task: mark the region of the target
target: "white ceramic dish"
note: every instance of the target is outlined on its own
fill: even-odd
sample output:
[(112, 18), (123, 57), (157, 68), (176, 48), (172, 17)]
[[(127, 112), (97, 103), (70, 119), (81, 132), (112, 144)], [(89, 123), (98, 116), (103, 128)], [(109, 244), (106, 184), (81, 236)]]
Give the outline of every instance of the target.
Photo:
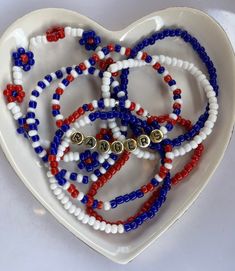
[[(178, 26), (184, 28), (197, 37), (204, 46), (212, 59), (217, 69), (220, 88), (219, 102), (220, 106), (220, 114), (213, 133), (206, 142), (206, 151), (197, 170), (193, 172), (188, 180), (172, 190), (166, 203), (157, 217), (146, 223), (138, 230), (128, 234), (120, 235), (108, 235), (93, 230), (77, 221), (65, 211), (52, 195), (48, 187), (45, 173), (28, 143), (23, 138), (16, 136), (15, 124), (6, 108), (5, 102), (1, 91), (0, 102), (1, 109), (0, 120), (0, 141), (7, 158), (18, 175), (31, 192), (55, 218), (76, 236), (91, 247), (112, 260), (119, 263), (127, 263), (135, 257), (155, 240), (183, 214), (195, 200), (208, 182), (211, 176), (221, 160), (232, 133), (235, 113), (235, 80), (234, 76), (235, 72), (234, 53), (225, 32), (212, 18), (200, 11), (188, 8), (171, 8), (150, 14), (122, 30), (113, 32), (105, 29), (91, 20), (72, 11), (61, 9), (45, 9), (32, 12), (13, 23), (6, 31), (0, 41), (0, 53), (1, 69), (0, 82), (2, 91), (10, 79), (10, 52), (16, 48), (16, 39), (43, 33), (50, 26), (56, 24), (76, 26), (94, 29), (102, 38), (104, 44), (108, 40), (131, 46), (140, 38), (147, 35), (162, 26)], [(24, 77), (28, 92), (33, 88), (36, 81), (49, 72), (53, 71), (60, 67), (78, 63), (86, 57), (87, 53), (78, 46), (76, 41), (72, 39), (68, 41), (64, 41), (33, 50), (36, 58), (36, 67)], [(168, 94), (156, 90), (162, 88), (159, 78), (153, 78), (153, 73), (149, 67), (143, 71), (138, 70), (131, 72), (129, 89), (131, 98), (140, 102), (153, 113), (157, 114), (166, 113)], [(153, 170), (153, 163), (133, 158), (115, 178), (113, 182), (103, 189), (107, 199), (143, 184), (150, 177)], [(183, 96), (184, 103), (183, 116), (192, 116), (194, 122), (205, 107), (205, 98), (193, 79), (186, 73), (176, 69), (168, 68), (172, 72), (184, 91)], [(64, 114), (68, 114), (77, 105), (99, 96), (99, 82), (93, 79), (83, 78), (77, 81), (63, 99)], [(193, 62), (204, 71), (203, 66), (191, 48), (181, 41), (167, 39), (147, 49), (152, 54), (164, 54), (184, 59)], [(53, 120), (49, 116), (49, 99), (51, 95), (51, 91), (41, 98), (39, 114), (44, 124), (47, 116), (47, 123), (40, 132), (49, 139), (52, 131), (48, 129)], [(133, 205), (127, 205), (115, 211), (115, 217), (127, 216), (137, 208)], [(178, 170), (185, 160), (175, 160), (175, 165)], [(76, 100), (74, 96), (75, 90), (77, 91)]]

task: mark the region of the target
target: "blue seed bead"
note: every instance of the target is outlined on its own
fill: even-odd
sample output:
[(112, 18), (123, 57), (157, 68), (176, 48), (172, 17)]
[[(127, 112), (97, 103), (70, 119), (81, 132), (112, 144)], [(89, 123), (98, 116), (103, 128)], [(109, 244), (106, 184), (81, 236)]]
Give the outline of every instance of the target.
[(70, 128), (69, 129), (69, 125), (64, 124), (61, 126), (61, 130), (64, 132), (67, 132)]
[(70, 179), (74, 181), (76, 181), (77, 177), (77, 173), (74, 172), (70, 174)]
[(60, 114), (61, 113), (57, 110), (52, 110), (52, 114), (54, 117)]
[(148, 55), (145, 60), (146, 63), (150, 63), (152, 61), (152, 57), (149, 55)]
[(37, 90), (33, 90), (32, 93), (33, 96), (38, 97), (39, 97), (40, 94), (39, 93)]
[(38, 103), (34, 101), (30, 101), (29, 103), (29, 107), (34, 108), (36, 108), (37, 104)]
[(15, 66), (21, 66), (22, 64), (23, 63), (19, 60), (15, 60)]
[(51, 75), (47, 75), (44, 77), (49, 83), (52, 82), (53, 79)]
[(117, 203), (116, 200), (111, 200), (110, 202), (111, 208), (116, 208), (117, 207)]
[(40, 141), (38, 140), (40, 139), (38, 135), (34, 135), (36, 136), (31, 137), (31, 140), (34, 142)]
[(89, 180), (88, 176), (83, 176), (82, 182), (83, 184), (87, 184), (89, 181)]
[(110, 158), (114, 160), (115, 162), (118, 158), (118, 156), (112, 153), (110, 154)]
[(98, 204), (98, 200), (94, 200), (92, 207), (93, 209), (97, 208)]
[(81, 201), (84, 205), (85, 204), (88, 202), (88, 198), (85, 194), (83, 198)]
[(66, 67), (66, 73), (69, 74), (71, 73), (72, 69), (72, 67)]
[(81, 75), (83, 72), (79, 66), (76, 66), (75, 69), (76, 72)]
[(53, 99), (60, 100), (60, 95), (56, 93), (53, 94)]
[(34, 149), (37, 154), (41, 153), (43, 150), (44, 149), (40, 146), (38, 147), (37, 147)]
[(159, 182), (154, 178), (151, 179), (151, 184), (156, 187), (159, 185)]
[(125, 232), (129, 232), (131, 229), (131, 227), (129, 223), (125, 223), (127, 224), (124, 224), (124, 228)]
[(147, 214), (148, 218), (150, 219), (154, 217), (154, 213), (152, 211), (148, 211)]
[(64, 134), (64, 132), (60, 129), (56, 131), (55, 134), (57, 137), (62, 138)]
[(26, 114), (26, 118), (35, 118), (35, 113), (33, 112), (29, 112)]
[(81, 170), (85, 168), (85, 163), (83, 162), (79, 162), (81, 163), (77, 163), (79, 164), (77, 165), (80, 170), (81, 168)]
[(130, 198), (131, 201), (132, 199), (132, 201), (136, 199), (137, 197), (136, 192), (134, 191), (129, 194)]
[(88, 116), (91, 121), (95, 121), (96, 118), (94, 113), (89, 114)]
[(159, 74), (160, 74), (164, 73), (165, 69), (162, 65), (158, 70), (157, 70)]
[(84, 111), (89, 111), (89, 108), (87, 104), (84, 104), (82, 107)]
[(17, 127), (17, 133), (22, 134), (24, 134), (25, 130), (23, 127), (19, 127), (18, 129)]
[(100, 169), (96, 169), (94, 172), (94, 174), (98, 177), (100, 177), (102, 175), (100, 171), (98, 170)]
[(93, 170), (93, 166), (91, 165), (86, 165), (86, 168), (87, 172), (91, 172)]
[(19, 47), (17, 51), (21, 56), (21, 54), (25, 54), (25, 49), (21, 47), (20, 48)]
[(138, 226), (138, 224), (134, 221), (133, 220), (130, 224), (132, 230), (136, 229)]
[(107, 113), (105, 112), (100, 112), (100, 119), (103, 120), (107, 120)]
[(61, 82), (63, 85), (67, 86), (71, 83), (66, 79), (64, 78)]
[(109, 54), (109, 51), (107, 47), (102, 48), (101, 50), (104, 54), (105, 55)]
[(144, 193), (139, 189), (137, 190), (136, 191), (136, 195), (139, 199), (140, 198), (144, 196)]
[(169, 81), (168, 84), (170, 86), (172, 86), (176, 84), (176, 81), (173, 79)]
[(142, 220), (143, 221), (147, 220), (148, 218), (147, 213), (145, 211), (144, 213), (140, 215), (140, 217)]
[(173, 129), (173, 125), (171, 123), (167, 123), (166, 126), (165, 126), (168, 131), (171, 131)]
[(115, 198), (115, 200), (117, 203), (119, 205), (123, 203), (124, 203), (124, 199), (123, 196), (119, 196)]
[(92, 67), (88, 68), (89, 75), (90, 74), (92, 74), (93, 75), (96, 69), (93, 67)]
[(124, 202), (129, 202), (130, 201), (130, 197), (129, 194), (126, 194), (123, 196)]
[(35, 124), (29, 124), (28, 128), (29, 126), (29, 130), (38, 130), (37, 127), (37, 125)]
[(19, 118), (18, 121), (19, 126), (20, 125), (24, 125), (26, 123), (26, 119), (24, 118)]
[(48, 155), (46, 154), (43, 158), (42, 156), (42, 161), (45, 163), (49, 162), (48, 161)]
[(100, 99), (98, 102), (98, 107), (102, 109), (104, 108), (104, 103), (103, 99)]
[(58, 184), (61, 186), (66, 185), (64, 184), (68, 181), (64, 178), (60, 178), (58, 181)]
[(177, 115), (178, 115), (182, 112), (181, 111), (180, 109), (174, 109), (173, 112), (174, 113)]
[(63, 76), (63, 74), (61, 70), (58, 70), (55, 72), (57, 79), (61, 79)]
[(102, 165), (106, 170), (110, 168), (110, 165), (106, 160)]

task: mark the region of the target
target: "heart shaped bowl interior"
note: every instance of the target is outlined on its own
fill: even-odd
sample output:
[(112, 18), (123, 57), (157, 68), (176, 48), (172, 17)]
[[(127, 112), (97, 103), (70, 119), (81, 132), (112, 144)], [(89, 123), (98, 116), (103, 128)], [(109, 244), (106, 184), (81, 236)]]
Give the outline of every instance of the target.
[[(181, 216), (195, 200), (208, 182), (211, 176), (222, 158), (232, 133), (235, 113), (235, 76), (234, 53), (225, 32), (213, 19), (200, 11), (187, 8), (172, 8), (159, 11), (141, 19), (123, 30), (113, 32), (106, 29), (89, 19), (72, 11), (60, 9), (46, 9), (34, 11), (18, 20), (9, 27), (0, 40), (0, 57), (1, 67), (0, 82), (2, 91), (11, 79), (11, 52), (15, 50), (18, 39), (26, 39), (44, 33), (50, 26), (59, 25), (81, 27), (95, 30), (101, 37), (104, 44), (111, 41), (120, 43), (132, 47), (137, 41), (153, 32), (163, 25), (167, 27), (182, 27), (198, 38), (206, 49), (217, 69), (220, 88), (219, 100), (220, 110), (219, 116), (213, 132), (205, 142), (205, 152), (198, 167), (185, 182), (172, 189), (166, 202), (156, 217), (143, 225), (138, 230), (122, 235), (106, 235), (78, 222), (75, 218), (67, 213), (51, 193), (45, 171), (26, 140), (22, 137), (16, 135), (16, 125), (6, 107), (5, 99), (0, 91), (0, 105), (1, 109), (0, 120), (0, 137), (1, 145), (9, 161), (21, 180), (31, 192), (55, 218), (76, 236), (92, 248), (114, 261), (120, 263), (126, 263), (135, 257), (155, 240)], [(61, 67), (76, 64), (87, 58), (88, 54), (84, 49), (80, 47), (77, 40), (72, 38), (55, 43), (32, 49), (35, 55), (36, 64), (32, 70), (24, 75), (24, 84), (27, 95), (27, 100), (37, 81), (47, 74)], [(140, 103), (152, 113), (158, 115), (170, 112), (170, 97), (168, 92), (164, 91), (165, 87), (151, 69), (145, 68), (131, 70), (129, 80), (129, 95), (130, 99)], [(125, 166), (103, 190), (102, 194), (98, 194), (103, 200), (107, 200), (138, 187), (143, 184), (152, 176), (157, 163), (142, 160), (132, 157)], [(183, 99), (184, 103), (182, 115), (194, 122), (204, 110), (206, 105), (205, 95), (192, 76), (180, 69), (169, 67), (170, 71), (174, 76), (183, 92)], [(62, 99), (63, 114), (67, 115), (79, 105), (100, 97), (100, 80), (92, 77), (81, 77), (74, 82)], [(205, 68), (190, 46), (178, 39), (168, 38), (147, 49), (150, 54), (162, 54), (187, 60), (194, 63), (205, 73)], [(54, 132), (53, 120), (50, 114), (50, 101), (55, 85), (43, 94), (39, 103), (38, 115), (42, 125), (39, 129), (40, 133), (47, 139), (51, 139)], [(130, 216), (140, 205), (143, 201), (139, 200), (116, 209), (107, 218), (117, 219)], [(189, 156), (174, 161), (174, 168), (179, 170), (183, 165)], [(180, 129), (176, 130), (171, 136), (181, 133)], [(95, 131), (93, 126), (90, 131)]]

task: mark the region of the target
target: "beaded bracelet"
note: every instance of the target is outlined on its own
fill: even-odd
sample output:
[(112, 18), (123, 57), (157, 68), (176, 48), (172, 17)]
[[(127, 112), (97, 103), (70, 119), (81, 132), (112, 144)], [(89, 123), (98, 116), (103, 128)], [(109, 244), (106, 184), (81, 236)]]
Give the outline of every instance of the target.
[[(190, 161), (185, 165), (181, 171), (177, 173), (172, 177), (171, 182), (174, 186), (180, 182), (190, 174), (190, 173), (197, 164), (200, 159), (201, 156), (204, 148), (202, 144), (200, 144), (194, 152), (194, 153)], [(94, 197), (99, 189), (103, 187), (103, 185), (110, 179), (106, 178), (102, 178), (91, 186), (87, 194), (92, 197)], [(88, 206), (86, 210), (87, 214), (91, 215), (97, 219), (101, 221), (104, 221), (112, 225), (114, 223), (109, 221), (104, 220), (102, 216), (97, 214), (97, 212), (87, 204), (87, 206)], [(180, 117), (179, 117), (177, 121), (177, 124), (179, 124), (184, 127), (188, 130), (190, 130), (190, 125), (187, 125), (191, 122), (189, 121), (184, 119)], [(136, 217), (144, 212), (143, 207), (142, 207), (140, 212), (139, 212), (134, 216), (126, 220), (126, 222), (120, 220), (116, 222), (113, 222), (116, 224), (124, 224), (128, 222), (132, 222)], [(145, 194), (153, 190), (153, 187), (149, 185), (144, 185), (141, 189), (144, 194)], [(153, 196), (155, 200), (156, 198), (156, 192), (158, 189), (157, 187), (157, 190), (153, 191), (152, 195), (149, 200), (142, 205), (145, 206), (149, 209), (151, 206), (146, 205), (151, 201)], [(163, 116), (159, 118), (159, 122), (164, 122), (167, 118), (169, 116)], [(117, 204), (120, 204), (124, 199), (120, 198), (122, 197), (118, 197), (115, 199)], [(153, 202), (150, 204), (152, 205), (154, 203)]]

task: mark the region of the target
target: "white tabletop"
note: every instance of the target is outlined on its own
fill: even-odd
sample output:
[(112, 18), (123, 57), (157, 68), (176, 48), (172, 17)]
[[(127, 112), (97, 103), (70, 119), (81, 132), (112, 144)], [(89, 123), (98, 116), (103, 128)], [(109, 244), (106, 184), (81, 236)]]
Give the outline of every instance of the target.
[[(224, 270), (235, 270), (234, 256), (235, 246), (235, 236), (234, 232), (235, 220), (234, 208), (235, 204), (235, 183), (233, 178), (235, 157), (235, 137), (233, 137), (223, 160), (210, 182), (197, 201), (178, 222), (165, 233), (152, 245), (132, 262), (124, 267), (114, 263), (95, 252), (78, 240), (68, 231), (59, 224), (33, 197), (16, 175), (1, 150), (0, 154), (0, 242), (1, 246), (0, 253), (0, 270), (8, 271), (17, 270), (21, 271), (78, 270), (97, 271), (106, 269), (111, 270), (140, 270), (144, 268), (149, 271), (154, 270)], [(0, 32), (2, 33), (6, 27), (19, 17), (35, 9), (50, 7), (60, 7), (72, 9), (93, 19), (107, 28), (114, 30), (121, 29), (141, 17), (162, 8), (173, 6), (188, 6), (198, 8), (205, 11), (221, 23), (228, 34), (235, 49), (235, 0), (187, 1), (162, 1), (150, 0), (142, 1), (128, 0), (124, 1), (108, 0), (79, 1), (75, 0), (65, 1), (42, 0), (38, 1), (16, 0), (0, 0), (1, 5), (0, 18)]]

